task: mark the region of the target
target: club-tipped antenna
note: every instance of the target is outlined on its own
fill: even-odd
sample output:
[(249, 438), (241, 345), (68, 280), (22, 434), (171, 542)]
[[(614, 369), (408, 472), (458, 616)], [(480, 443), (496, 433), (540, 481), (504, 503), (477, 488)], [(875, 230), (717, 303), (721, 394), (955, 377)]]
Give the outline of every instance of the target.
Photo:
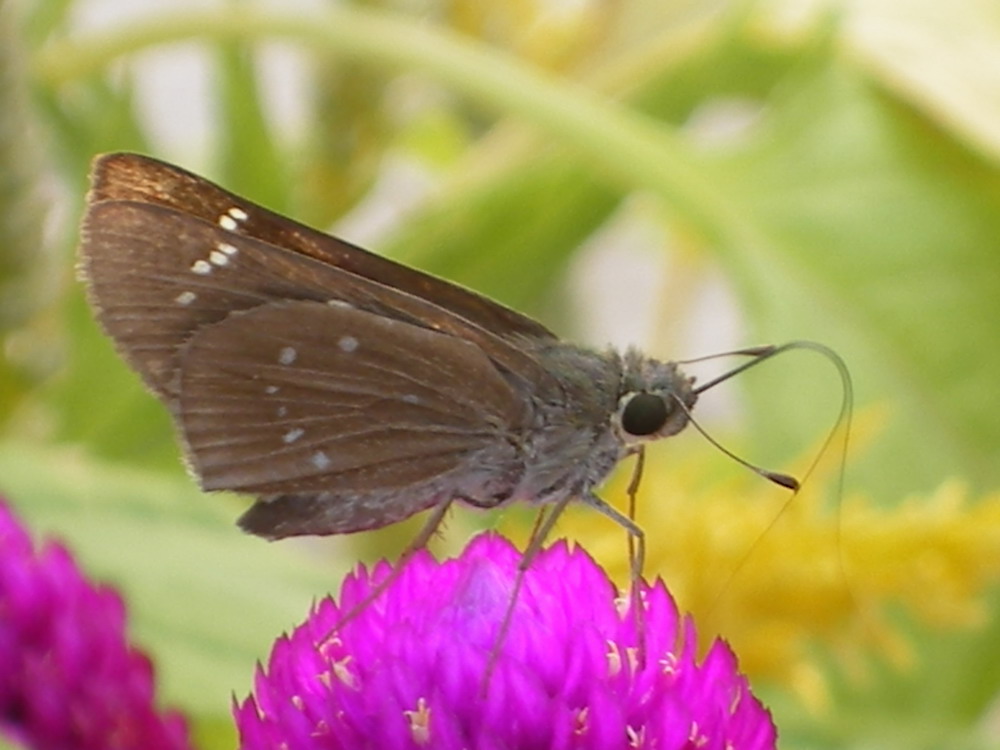
[[(800, 483), (791, 477), (761, 469), (745, 461), (722, 446), (708, 434), (692, 419), (692, 423), (707, 440), (739, 463), (768, 479), (793, 490), (792, 494), (785, 500), (779, 511), (743, 555), (716, 596), (712, 611), (735, 578), (738, 572), (754, 553), (764, 537), (768, 534), (791, 504), (798, 493), (799, 487), (806, 483), (827, 451), (839, 428), (844, 425), (844, 435), (837, 484), (837, 501), (843, 497), (846, 472), (846, 458), (848, 451), (853, 409), (853, 384), (846, 363), (834, 350), (817, 342), (799, 340), (776, 346), (767, 346), (747, 348), (686, 361), (684, 363), (696, 362), (726, 356), (747, 356), (753, 359), (704, 384), (694, 392), (701, 393), (756, 365), (781, 353), (796, 349), (814, 350), (835, 365), (841, 379), (843, 398), (838, 416)], [(841, 568), (846, 571), (842, 545), (838, 544), (838, 552)], [(837, 534), (839, 540), (842, 534), (842, 528), (838, 523)], [(852, 591), (848, 588), (851, 598), (857, 600)], [(685, 403), (680, 406), (687, 411)]]
[(799, 482), (794, 476), (769, 470), (752, 463), (727, 448), (709, 434), (698, 422), (693, 416), (687, 405), (677, 397), (676, 402), (688, 417), (689, 421), (707, 441), (727, 456), (762, 477), (778, 485), (797, 492), (800, 486)]
[[(842, 357), (829, 347), (821, 343), (807, 340), (796, 340), (784, 344), (744, 348), (698, 358), (680, 361), (679, 364), (689, 364), (729, 356), (748, 356), (750, 360), (728, 371), (701, 385), (694, 390), (695, 394), (700, 394), (727, 380), (780, 354), (796, 349), (809, 350), (819, 353), (835, 366), (841, 379), (843, 397), (837, 418), (815, 458), (800, 482), (791, 476), (761, 468), (743, 459), (726, 448), (713, 438), (692, 418), (691, 423), (709, 442), (731, 458), (768, 480), (797, 492), (801, 484), (812, 474), (820, 459), (825, 453), (841, 425), (845, 426), (844, 447), (838, 481), (838, 494), (842, 496), (845, 477), (845, 465), (853, 408), (853, 383), (848, 369)], [(681, 407), (691, 419), (690, 410), (678, 400)]]
[(695, 389), (695, 393), (699, 394), (769, 359), (788, 348), (792, 344), (786, 344), (781, 346), (772, 345), (746, 348), (724, 352), (692, 359), (679, 361), (679, 364), (689, 364), (733, 356), (747, 356), (753, 359), (732, 369), (701, 385)]

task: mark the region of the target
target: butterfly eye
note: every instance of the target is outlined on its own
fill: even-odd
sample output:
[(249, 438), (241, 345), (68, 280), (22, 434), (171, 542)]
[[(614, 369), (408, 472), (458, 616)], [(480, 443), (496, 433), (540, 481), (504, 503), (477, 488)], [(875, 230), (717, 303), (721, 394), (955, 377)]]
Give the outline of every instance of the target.
[(663, 397), (648, 393), (639, 393), (632, 396), (624, 406), (621, 415), (621, 426), (625, 433), (634, 436), (646, 436), (658, 432), (666, 423), (672, 410)]

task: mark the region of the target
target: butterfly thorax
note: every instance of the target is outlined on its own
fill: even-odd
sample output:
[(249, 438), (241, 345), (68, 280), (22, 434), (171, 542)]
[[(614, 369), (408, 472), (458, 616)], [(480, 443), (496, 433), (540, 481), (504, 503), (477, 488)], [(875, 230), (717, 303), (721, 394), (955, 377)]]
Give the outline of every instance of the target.
[[(554, 502), (567, 495), (584, 496), (602, 483), (617, 463), (643, 442), (677, 434), (688, 422), (687, 412), (696, 402), (691, 379), (683, 375), (674, 364), (651, 359), (632, 349), (622, 353), (611, 349), (599, 352), (559, 341), (537, 343), (534, 354), (559, 386), (538, 388), (531, 395), (534, 417), (523, 434), (524, 473), (513, 494), (515, 498), (536, 502)], [(637, 409), (642, 413), (637, 421), (634, 413)]]

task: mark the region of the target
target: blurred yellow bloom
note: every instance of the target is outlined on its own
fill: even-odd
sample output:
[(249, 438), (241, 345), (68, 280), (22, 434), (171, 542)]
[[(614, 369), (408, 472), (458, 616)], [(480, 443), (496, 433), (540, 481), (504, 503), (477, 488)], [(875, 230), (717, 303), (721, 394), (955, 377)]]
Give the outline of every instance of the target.
[(614, 3), (589, 0), (568, 3), (549, 0), (511, 0), (501, 3), (484, 3), (480, 0), (460, 0), (449, 5), (449, 18), (456, 28), (492, 44), (510, 49), (518, 56), (542, 67), (554, 70), (570, 69), (597, 49), (615, 27), (616, 17), (620, 10)]
[[(717, 458), (679, 458), (675, 450), (668, 459), (648, 459), (637, 503), (637, 521), (647, 535), (646, 577), (663, 577), (682, 609), (693, 613), (706, 644), (719, 633), (731, 643), (745, 671), (753, 677), (780, 680), (816, 708), (825, 702), (823, 675), (809, 655), (810, 647), (821, 641), (846, 668), (862, 668), (870, 647), (899, 666), (911, 659), (906, 639), (885, 616), (888, 605), (902, 605), (915, 617), (932, 626), (969, 626), (985, 618), (981, 597), (985, 588), (1000, 580), (1000, 492), (971, 502), (960, 482), (947, 482), (929, 497), (912, 497), (892, 508), (879, 508), (868, 498), (851, 494), (839, 504), (824, 501), (837, 477), (817, 472), (795, 497), (748, 473), (712, 481), (706, 462)], [(628, 580), (626, 535), (593, 510), (578, 504), (567, 511), (556, 533), (580, 541), (624, 587)], [(632, 467), (624, 466), (601, 494), (619, 508), (626, 508), (625, 493)], [(514, 533), (524, 540), (528, 534), (523, 528)]]

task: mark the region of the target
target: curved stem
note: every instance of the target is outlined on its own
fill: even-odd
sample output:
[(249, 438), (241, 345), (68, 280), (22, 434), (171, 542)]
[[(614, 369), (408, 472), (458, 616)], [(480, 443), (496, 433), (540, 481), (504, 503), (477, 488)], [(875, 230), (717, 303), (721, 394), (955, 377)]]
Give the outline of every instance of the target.
[(285, 40), (312, 47), (318, 54), (353, 57), (373, 64), (423, 70), (488, 107), (531, 123), (559, 143), (573, 147), (627, 187), (651, 190), (661, 196), (679, 216), (693, 225), (711, 242), (733, 246), (754, 243), (756, 233), (715, 181), (705, 176), (712, 170), (692, 159), (688, 145), (667, 126), (606, 99), (568, 79), (560, 78), (451, 31), (399, 15), (353, 7), (330, 8), (303, 16), (259, 8), (243, 7), (166, 15), (77, 41), (61, 40), (43, 49), (35, 60), (38, 78), (53, 85), (98, 71), (120, 57), (158, 45), (199, 38)]

